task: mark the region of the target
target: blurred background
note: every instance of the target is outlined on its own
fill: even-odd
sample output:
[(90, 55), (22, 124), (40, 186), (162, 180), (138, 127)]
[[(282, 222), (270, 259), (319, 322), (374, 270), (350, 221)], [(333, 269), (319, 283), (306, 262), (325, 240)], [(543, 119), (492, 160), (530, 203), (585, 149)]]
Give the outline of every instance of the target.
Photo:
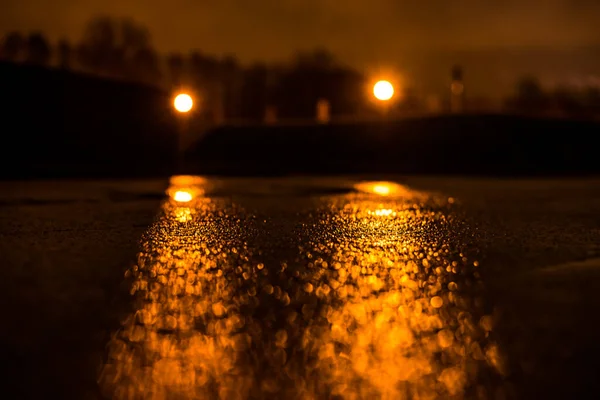
[[(307, 152), (327, 148), (331, 165), (358, 156), (339, 150), (335, 161), (330, 150), (348, 147), (348, 138), (355, 134), (354, 151), (377, 142), (377, 132), (384, 128), (386, 139), (372, 149), (376, 155), (420, 142), (424, 151), (430, 151), (428, 172), (453, 172), (446, 164), (432, 168), (436, 149), (462, 159), (463, 154), (504, 152), (507, 162), (488, 170), (530, 170), (515, 162), (547, 147), (577, 146), (587, 150), (600, 118), (600, 31), (594, 20), (600, 6), (593, 1), (569, 0), (510, 2), (492, 7), (468, 0), (449, 4), (427, 1), (414, 6), (386, 0), (364, 2), (300, 1), (263, 2), (251, 7), (241, 1), (148, 3), (90, 2), (79, 4), (64, 0), (60, 4), (9, 0), (0, 22), (0, 91), (4, 137), (2, 175), (6, 177), (94, 175), (101, 176), (169, 175), (177, 163), (178, 152), (190, 152), (183, 167), (195, 172), (230, 174), (237, 169), (231, 152), (294, 153), (294, 146), (305, 145)], [(183, 117), (173, 109), (173, 97), (184, 92), (193, 98), (193, 109)], [(389, 82), (392, 92), (386, 99), (373, 92), (376, 81)], [(310, 172), (296, 166), (274, 171), (272, 162), (254, 172)], [(577, 121), (578, 125), (560, 128), (553, 123), (557, 120)], [(197, 148), (204, 137), (220, 149)], [(547, 162), (565, 158), (546, 149)], [(396, 167), (394, 172), (420, 172), (419, 168)], [(478, 140), (485, 150), (470, 143), (479, 134)], [(517, 155), (501, 144), (520, 149)], [(256, 140), (243, 139), (250, 132)], [(342, 166), (329, 172), (345, 172)], [(204, 153), (204, 164), (197, 162)]]

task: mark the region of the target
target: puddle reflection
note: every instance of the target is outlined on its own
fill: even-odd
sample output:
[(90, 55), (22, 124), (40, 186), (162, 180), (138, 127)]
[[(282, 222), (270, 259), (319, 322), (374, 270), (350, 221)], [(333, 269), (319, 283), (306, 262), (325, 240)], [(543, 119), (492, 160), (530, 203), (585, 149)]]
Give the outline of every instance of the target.
[(100, 386), (109, 397), (133, 399), (142, 398), (237, 398), (236, 393), (248, 392), (252, 383), (251, 371), (245, 361), (250, 343), (248, 334), (243, 331), (247, 321), (240, 315), (229, 270), (243, 260), (244, 244), (237, 241), (240, 226), (208, 199), (191, 195), (202, 192), (196, 188), (170, 188), (173, 200), (164, 204), (162, 216), (147, 233), (136, 265), (128, 273), (133, 282), (131, 293), (136, 297), (136, 312), (123, 323), (123, 329), (116, 334), (109, 344), (108, 360), (100, 377)]
[(263, 262), (263, 252), (246, 244), (255, 229), (254, 216), (233, 202), (202, 197), (204, 180), (174, 180), (160, 217), (145, 235), (137, 265), (129, 270), (136, 309), (109, 343), (107, 360), (98, 381), (105, 395), (117, 399), (151, 399), (341, 398), (345, 399), (460, 398), (488, 398), (497, 395), (496, 379), (507, 373), (504, 360), (492, 339), (493, 319), (478, 296), (480, 289), (476, 261), (461, 253), (461, 241), (454, 232), (461, 225), (447, 201), (384, 182), (362, 183), (357, 194), (322, 198), (311, 222), (312, 240), (299, 244), (298, 259)]
[[(331, 204), (329, 212), (325, 212), (322, 225), (336, 227), (344, 232), (345, 240), (317, 241), (307, 253), (313, 272), (312, 285), (320, 302), (322, 321), (314, 321), (308, 331), (306, 345), (319, 359), (318, 366), (324, 374), (315, 393), (326, 393), (346, 399), (371, 398), (383, 399), (468, 397), (492, 398), (501, 390), (489, 381), (507, 373), (505, 362), (490, 335), (493, 328), (493, 317), (485, 313), (484, 301), (477, 296), (482, 290), (475, 260), (470, 260), (460, 252), (460, 240), (449, 235), (458, 225), (444, 200), (438, 200), (437, 204), (422, 204), (423, 197), (417, 193), (408, 197), (404, 194), (401, 200), (367, 198), (358, 196)], [(390, 194), (387, 190), (378, 189), (379, 193)]]

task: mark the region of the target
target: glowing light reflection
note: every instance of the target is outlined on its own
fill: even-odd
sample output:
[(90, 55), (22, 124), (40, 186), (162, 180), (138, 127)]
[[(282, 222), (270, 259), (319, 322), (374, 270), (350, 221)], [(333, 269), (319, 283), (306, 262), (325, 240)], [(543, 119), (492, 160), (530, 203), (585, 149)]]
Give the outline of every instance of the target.
[(177, 202), (189, 202), (193, 199), (193, 195), (189, 191), (181, 190), (177, 190), (173, 195), (173, 199)]
[[(468, 259), (437, 235), (425, 235), (428, 230), (435, 232), (439, 227), (453, 223), (452, 216), (442, 210), (448, 202), (442, 198), (424, 208), (420, 203), (420, 196), (407, 196), (404, 202), (390, 201), (380, 204), (369, 198), (333, 203), (322, 225), (344, 226), (344, 240), (328, 242), (315, 241), (309, 254), (314, 270), (311, 275), (311, 284), (317, 293), (328, 293), (319, 297), (327, 304), (321, 320), (312, 321), (306, 332), (306, 349), (318, 359), (319, 382), (314, 384), (313, 393), (327, 393), (340, 398), (373, 398), (392, 399), (417, 398), (463, 398), (476, 379), (473, 371), (502, 375), (506, 373), (505, 362), (497, 346), (489, 337), (490, 326), (477, 321), (493, 321), (481, 307), (481, 301), (459, 290), (455, 280), (470, 273)], [(484, 398), (491, 397), (493, 389), (481, 386), (478, 390)], [(362, 187), (376, 194), (378, 184), (367, 184)], [(435, 203), (439, 208), (428, 211)], [(383, 220), (379, 217), (392, 216)]]
[(355, 189), (360, 192), (367, 193), (375, 194), (380, 196), (401, 195), (409, 195), (410, 197), (414, 197), (414, 192), (407, 188), (403, 186), (393, 182), (363, 182), (355, 185)]
[(374, 215), (379, 216), (383, 216), (385, 217), (390, 216), (394, 216), (397, 214), (391, 209), (378, 209), (374, 211), (369, 210), (368, 213)]
[[(250, 234), (264, 228), (270, 235), (266, 250), (290, 244), (272, 234), (265, 218), (257, 219), (233, 201), (204, 197), (206, 181), (192, 177), (176, 177), (168, 191), (174, 195), (163, 206), (161, 218), (148, 230), (136, 265), (128, 271), (137, 307), (108, 344), (109, 353), (99, 382), (107, 398), (124, 399), (151, 398), (161, 399), (332, 398), (352, 399), (463, 398), (474, 387), (480, 398), (498, 396), (498, 388), (480, 385), (491, 375), (507, 374), (506, 361), (491, 335), (495, 318), (486, 312), (477, 291), (481, 284), (477, 271), (479, 262), (462, 253), (460, 241), (452, 242), (444, 232), (459, 233), (460, 221), (451, 211), (447, 197), (438, 199), (391, 182), (365, 182), (355, 186), (360, 193), (322, 199), (316, 209), (309, 208), (311, 215), (319, 215), (312, 225), (305, 225), (307, 242), (292, 243), (294, 259), (269, 260), (258, 246), (248, 245)], [(175, 198), (180, 192), (192, 195), (184, 207)]]

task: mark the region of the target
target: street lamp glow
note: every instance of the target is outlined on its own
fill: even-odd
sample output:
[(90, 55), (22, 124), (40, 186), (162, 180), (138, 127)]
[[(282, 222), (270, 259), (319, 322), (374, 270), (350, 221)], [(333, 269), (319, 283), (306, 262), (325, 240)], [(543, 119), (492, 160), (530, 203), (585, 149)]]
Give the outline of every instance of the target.
[(191, 96), (187, 94), (183, 93), (176, 96), (174, 102), (174, 106), (177, 111), (181, 113), (186, 113), (190, 111), (192, 109), (193, 105), (193, 100)]
[(383, 101), (388, 101), (393, 97), (394, 93), (394, 87), (390, 82), (385, 80), (381, 80), (376, 83), (373, 88), (373, 93), (376, 99)]
[(393, 182), (381, 181), (383, 182), (365, 182), (359, 183), (355, 185), (355, 189), (360, 192), (367, 193), (371, 193), (380, 196), (401, 195), (403, 193), (409, 193), (409, 190), (403, 186)]

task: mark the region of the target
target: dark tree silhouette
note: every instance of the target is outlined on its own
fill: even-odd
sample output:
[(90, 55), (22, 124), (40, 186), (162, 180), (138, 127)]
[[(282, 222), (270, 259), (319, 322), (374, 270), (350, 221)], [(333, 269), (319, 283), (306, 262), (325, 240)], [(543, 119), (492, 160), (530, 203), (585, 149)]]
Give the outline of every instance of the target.
[(198, 51), (194, 51), (190, 54), (189, 61), (190, 84), (194, 86), (198, 89), (202, 88), (209, 91), (214, 91), (216, 86), (223, 82), (221, 74), (222, 70), (221, 64), (217, 58), (203, 54)]
[[(82, 65), (92, 71), (127, 78), (138, 77), (147, 73), (147, 71), (136, 70), (135, 66), (147, 66), (154, 63), (155, 54), (151, 44), (150, 36), (148, 30), (131, 19), (116, 20), (107, 16), (100, 16), (91, 20), (86, 27), (83, 38), (78, 51)], [(155, 75), (155, 71), (150, 71), (149, 75)]]
[(28, 63), (36, 65), (47, 66), (49, 65), (51, 57), (51, 49), (49, 44), (45, 37), (40, 33), (33, 33), (28, 37), (27, 42), (27, 57), (26, 59)]
[(310, 52), (299, 52), (295, 57), (295, 61), (296, 67), (313, 69), (328, 70), (335, 68), (337, 64), (336, 60), (333, 54), (329, 51), (322, 48), (318, 48)]
[(189, 57), (189, 84), (193, 86), (197, 92), (202, 94), (203, 108), (207, 116), (210, 120), (217, 121), (223, 120), (224, 108), (222, 68), (218, 59), (214, 57), (203, 54), (198, 51), (193, 51)]
[(226, 56), (221, 61), (221, 74), (223, 85), (223, 101), (224, 115), (226, 119), (241, 118), (241, 94), (243, 79), (242, 70), (238, 61), (234, 56)]
[(316, 105), (321, 98), (330, 101), (332, 113), (336, 112), (339, 104), (336, 91), (342, 89), (341, 81), (343, 78), (342, 69), (336, 65), (335, 59), (329, 51), (322, 49), (318, 49), (311, 52), (298, 53), (295, 57), (290, 68), (281, 77), (277, 85), (275, 96), (276, 103), (280, 105), (280, 113), (282, 117), (297, 118), (314, 118)]
[(525, 99), (537, 99), (543, 97), (544, 95), (542, 88), (538, 80), (533, 77), (528, 76), (520, 79), (517, 84), (517, 97)]
[(57, 49), (58, 55), (58, 61), (59, 67), (64, 69), (68, 69), (72, 68), (74, 52), (72, 47), (70, 43), (65, 39), (61, 39), (58, 43)]
[(158, 85), (161, 78), (161, 74), (158, 56), (154, 50), (148, 47), (137, 49), (134, 54), (131, 65), (131, 72), (135, 80), (152, 85)]
[(118, 26), (117, 45), (121, 47), (126, 57), (132, 56), (139, 52), (147, 51), (152, 47), (150, 35), (147, 28), (138, 24), (133, 19), (123, 19)]
[(202, 87), (208, 78), (206, 69), (205, 65), (207, 63), (204, 56), (198, 51), (196, 50), (191, 52), (188, 59), (189, 79), (188, 85), (191, 85), (197, 88), (197, 89)]
[(99, 73), (114, 73), (120, 63), (120, 54), (117, 47), (117, 29), (115, 21), (109, 17), (97, 17), (89, 22), (85, 29), (83, 39), (80, 44), (78, 53), (81, 65), (90, 70)]
[(542, 88), (540, 82), (534, 77), (530, 76), (526, 76), (518, 80), (516, 87), (516, 93), (515, 97), (509, 100), (508, 104), (509, 108), (520, 113), (531, 113), (536, 114), (545, 111), (549, 105), (548, 97)]
[(242, 118), (258, 121), (263, 119), (268, 100), (267, 86), (268, 70), (267, 66), (263, 64), (256, 64), (244, 71), (243, 82), (241, 90), (241, 110)]
[(184, 58), (181, 54), (177, 53), (171, 53), (167, 58), (167, 66), (170, 79), (171, 86), (179, 86), (184, 84), (185, 62)]
[(1, 57), (7, 60), (14, 61), (20, 61), (25, 54), (26, 46), (26, 41), (22, 34), (18, 32), (9, 32), (4, 38), (0, 52)]

